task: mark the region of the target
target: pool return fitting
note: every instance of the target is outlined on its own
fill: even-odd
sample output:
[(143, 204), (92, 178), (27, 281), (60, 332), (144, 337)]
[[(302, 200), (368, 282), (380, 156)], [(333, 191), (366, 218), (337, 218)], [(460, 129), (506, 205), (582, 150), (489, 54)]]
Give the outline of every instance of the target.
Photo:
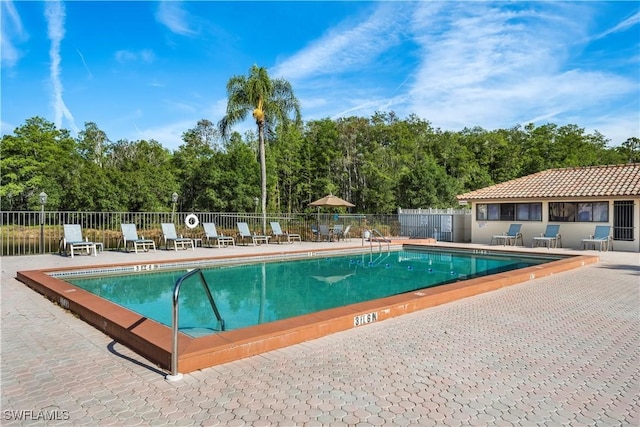
[(183, 282), (190, 277), (197, 274), (204, 289), (216, 318), (221, 326), (221, 330), (225, 331), (225, 324), (218, 310), (205, 278), (200, 268), (196, 269), (191, 269), (177, 280), (173, 290), (172, 313), (172, 345), (171, 368), (171, 374), (167, 374), (165, 378), (168, 381), (174, 381), (181, 380), (184, 376), (178, 372), (178, 335), (179, 313), (179, 306), (178, 302), (180, 289)]

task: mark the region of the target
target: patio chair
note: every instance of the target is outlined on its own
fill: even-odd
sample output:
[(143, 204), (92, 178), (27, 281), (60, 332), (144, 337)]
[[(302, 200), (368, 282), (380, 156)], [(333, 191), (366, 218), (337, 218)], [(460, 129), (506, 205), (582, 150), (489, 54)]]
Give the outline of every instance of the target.
[(517, 246), (518, 238), (520, 241), (521, 245), (523, 245), (523, 239), (522, 235), (520, 231), (522, 224), (511, 224), (507, 232), (501, 235), (493, 235), (490, 244), (493, 244), (494, 240), (498, 244), (502, 243), (504, 246), (509, 245)]
[(345, 227), (341, 224), (335, 224), (331, 229), (332, 234), (339, 240), (339, 236), (341, 235), (344, 228)]
[(319, 240), (323, 241), (326, 237), (327, 242), (332, 240), (332, 229), (329, 228), (328, 225), (319, 225)]
[(243, 241), (250, 238), (254, 246), (262, 242), (268, 244), (270, 236), (252, 234), (247, 223), (245, 222), (237, 222), (237, 227), (239, 231), (238, 238)]
[(585, 249), (589, 246), (593, 246), (594, 250), (597, 244), (599, 247), (599, 251), (606, 250), (604, 251), (613, 250), (613, 239), (610, 233), (610, 226), (600, 225), (596, 226), (594, 234), (585, 239), (582, 239), (583, 249)]
[(317, 241), (318, 239), (319, 241), (319, 231), (317, 226), (313, 225), (311, 225), (311, 231), (313, 235), (313, 240)]
[(548, 224), (544, 233), (539, 236), (533, 237), (532, 247), (537, 247), (541, 245), (545, 246), (548, 248), (555, 247), (553, 248), (562, 247), (561, 238), (559, 231), (560, 225), (554, 225)]
[(226, 236), (217, 233), (217, 231), (215, 223), (202, 223), (204, 229), (205, 235), (202, 241), (206, 241), (211, 248), (212, 246), (212, 242), (216, 242), (218, 248), (230, 246), (235, 246), (235, 239), (230, 236)]
[(154, 240), (149, 239), (145, 239), (144, 236), (140, 237), (138, 235), (136, 225), (132, 223), (121, 223), (121, 227), (123, 244), (125, 251), (129, 252), (129, 246), (133, 246), (135, 253), (138, 253), (139, 248), (146, 252), (147, 252), (151, 249), (153, 249), (155, 253), (156, 249)]
[[(350, 240), (350, 231), (351, 225), (348, 225), (346, 228), (342, 229), (338, 232), (336, 234), (339, 241), (341, 237), (344, 240), (346, 240), (347, 236)], [(335, 233), (338, 230), (334, 230)]]
[(292, 243), (296, 239), (301, 242), (301, 237), (299, 234), (291, 233), (284, 233), (279, 223), (280, 222), (270, 222), (271, 227), (273, 236), (279, 244), (282, 238), (286, 238), (288, 243)]
[[(68, 249), (71, 257), (73, 259), (76, 250), (86, 250), (87, 254), (97, 256), (97, 247), (96, 243), (88, 241), (88, 238), (83, 238), (81, 225), (77, 224), (64, 224), (63, 227), (64, 231), (64, 235), (60, 242), (60, 248), (59, 250), (60, 254), (64, 251), (66, 257)], [(103, 246), (101, 242), (99, 246)]]
[(161, 225), (162, 227), (163, 237), (165, 244), (165, 250), (167, 250), (170, 242), (174, 243), (173, 244), (173, 248), (177, 251), (179, 246), (186, 250), (190, 246), (192, 250), (195, 250), (194, 243), (193, 239), (189, 238), (178, 237), (176, 231), (174, 223), (162, 223)]

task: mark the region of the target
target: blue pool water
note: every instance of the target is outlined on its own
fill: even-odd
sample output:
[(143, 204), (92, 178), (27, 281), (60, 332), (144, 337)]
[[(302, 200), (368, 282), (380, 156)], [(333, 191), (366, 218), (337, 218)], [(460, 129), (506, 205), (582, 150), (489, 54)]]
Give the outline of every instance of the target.
[[(202, 269), (227, 330), (236, 329), (407, 292), (486, 275), (517, 269), (558, 259), (550, 257), (526, 257), (514, 255), (476, 254), (469, 252), (448, 252), (437, 250), (402, 250), (382, 253), (353, 254), (345, 256), (314, 257), (295, 260), (262, 262), (247, 264), (217, 266)], [(172, 293), (175, 283), (187, 270), (181, 270), (79, 278), (65, 278), (70, 283), (149, 318), (171, 327), (172, 319)], [(186, 281), (181, 287), (179, 327), (182, 332), (196, 336), (216, 332), (220, 329), (205, 293), (196, 276)]]

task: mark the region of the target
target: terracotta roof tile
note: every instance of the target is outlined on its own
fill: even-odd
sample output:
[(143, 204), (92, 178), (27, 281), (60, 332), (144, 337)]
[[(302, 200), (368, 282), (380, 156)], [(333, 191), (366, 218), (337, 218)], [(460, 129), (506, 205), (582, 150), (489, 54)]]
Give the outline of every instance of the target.
[(566, 168), (551, 169), (456, 196), (458, 200), (511, 199), (554, 198), (613, 196), (640, 196), (640, 163), (632, 164)]

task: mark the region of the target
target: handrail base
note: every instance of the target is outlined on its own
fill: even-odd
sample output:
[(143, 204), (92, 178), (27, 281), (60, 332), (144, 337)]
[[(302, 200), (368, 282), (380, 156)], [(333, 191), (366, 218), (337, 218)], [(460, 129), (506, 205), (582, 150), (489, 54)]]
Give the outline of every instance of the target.
[(179, 373), (178, 373), (174, 375), (172, 374), (168, 374), (165, 376), (165, 380), (170, 382), (182, 380), (183, 378), (183, 374)]

